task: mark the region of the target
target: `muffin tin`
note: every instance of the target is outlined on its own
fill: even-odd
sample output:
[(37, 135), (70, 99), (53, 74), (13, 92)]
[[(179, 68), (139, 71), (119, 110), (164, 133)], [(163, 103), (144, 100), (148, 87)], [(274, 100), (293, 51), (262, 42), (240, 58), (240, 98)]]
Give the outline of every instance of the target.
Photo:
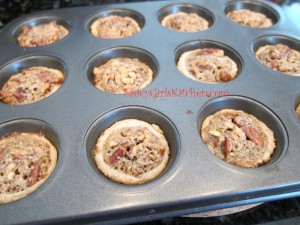
[[(65, 74), (65, 80), (60, 89), (47, 98), (35, 103), (19, 106), (12, 106), (0, 103), (0, 136), (16, 131), (41, 131), (52, 141), (59, 151), (57, 166), (48, 180), (38, 189), (27, 197), (11, 203), (0, 205), (0, 224), (93, 224), (122, 224), (150, 220), (291, 197), (299, 195), (300, 182), (299, 149), (300, 122), (296, 117), (295, 108), (300, 102), (299, 77), (288, 76), (269, 69), (256, 60), (254, 53), (257, 48), (267, 43), (284, 43), (299, 50), (300, 31), (282, 8), (267, 1), (210, 1), (180, 0), (121, 4), (63, 9), (46, 11), (25, 16), (14, 21), (0, 31), (0, 88), (10, 75), (23, 67), (42, 65), (59, 69)], [(164, 132), (171, 149), (170, 161), (162, 174), (152, 181), (141, 185), (129, 186), (118, 184), (104, 177), (97, 169), (91, 155), (92, 150), (97, 138), (104, 130), (115, 122), (127, 118), (135, 118), (159, 125)], [(241, 109), (255, 116), (267, 124), (274, 132), (276, 140), (276, 148), (271, 160), (268, 164), (252, 169), (240, 168), (222, 161), (211, 153), (201, 139), (199, 131), (205, 117), (222, 108)], [(152, 83), (140, 91), (122, 94), (111, 94), (100, 91), (92, 85), (92, 67), (119, 55), (137, 58), (146, 63), (153, 69), (155, 75)], [(176, 67), (179, 56), (185, 51), (203, 47), (215, 47), (220, 47), (237, 62), (239, 70), (238, 76), (230, 82), (218, 84), (207, 84), (194, 81), (182, 75)], [(38, 24), (53, 19), (66, 26), (70, 32), (68, 36), (56, 43), (47, 46), (28, 48), (18, 46), (16, 40), (22, 26)], [(115, 13), (122, 15), (132, 15), (142, 27), (141, 31), (130, 37), (111, 40), (94, 37), (89, 31), (89, 25), (97, 18)], [(172, 12), (193, 10), (208, 18), (210, 26), (208, 30), (194, 33), (183, 33), (167, 29), (159, 24), (162, 17)], [(247, 8), (266, 13), (275, 23), (271, 28), (251, 28), (233, 22), (225, 16), (227, 11), (236, 8)]]

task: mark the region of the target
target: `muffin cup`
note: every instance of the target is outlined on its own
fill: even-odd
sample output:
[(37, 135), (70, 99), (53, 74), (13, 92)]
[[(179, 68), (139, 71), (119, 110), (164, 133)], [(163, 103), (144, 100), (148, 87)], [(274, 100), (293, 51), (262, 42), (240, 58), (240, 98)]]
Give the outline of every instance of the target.
[(133, 59), (135, 58), (144, 63), (151, 69), (153, 73), (153, 76), (152, 83), (156, 77), (158, 73), (159, 68), (158, 63), (152, 54), (144, 50), (137, 48), (132, 47), (120, 46), (121, 47), (116, 47), (108, 49), (102, 51), (97, 53), (89, 59), (85, 67), (85, 73), (87, 78), (91, 84), (92, 86), (93, 84), (93, 69), (100, 66), (105, 64), (105, 63), (111, 59), (116, 58), (129, 58)]
[(269, 109), (262, 104), (252, 99), (241, 96), (228, 96), (216, 98), (206, 103), (201, 109), (198, 118), (198, 127), (200, 137), (201, 135), (200, 133), (203, 121), (209, 116), (220, 110), (224, 109), (228, 109), (241, 110), (255, 117), (259, 120), (266, 124), (268, 128), (274, 132), (275, 144), (276, 146), (270, 160), (266, 163), (262, 165), (258, 168), (253, 168), (253, 170), (272, 165), (277, 163), (283, 158), (287, 151), (289, 142), (287, 132), (285, 127), (279, 118)]
[[(180, 139), (179, 134), (176, 128), (172, 122), (164, 115), (152, 109), (138, 106), (126, 106), (119, 108), (115, 109), (106, 113), (97, 119), (89, 128), (85, 136), (84, 144), (86, 149), (86, 155), (89, 163), (93, 171), (102, 177), (104, 176), (99, 170), (92, 155), (92, 153), (95, 147), (97, 140), (104, 131), (118, 121), (126, 119), (135, 119), (144, 121), (150, 124), (154, 124), (158, 125), (161, 129), (168, 143), (170, 151), (169, 159), (166, 167), (160, 175), (152, 180), (142, 185), (152, 182), (155, 180), (160, 180), (162, 182), (167, 173), (173, 166), (179, 156), (180, 148)], [(118, 186), (123, 184), (117, 184), (109, 179), (105, 177), (105, 182), (111, 183)]]

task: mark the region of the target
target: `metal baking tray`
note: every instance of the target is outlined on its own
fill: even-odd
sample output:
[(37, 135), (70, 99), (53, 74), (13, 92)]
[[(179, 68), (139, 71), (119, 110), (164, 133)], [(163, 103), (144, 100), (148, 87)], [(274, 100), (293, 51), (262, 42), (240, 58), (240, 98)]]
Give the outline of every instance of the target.
[[(65, 82), (57, 92), (42, 101), (22, 106), (12, 106), (0, 103), (0, 136), (15, 131), (41, 131), (52, 141), (59, 151), (57, 166), (48, 180), (32, 194), (15, 202), (0, 205), (0, 224), (117, 224), (131, 223), (181, 215), (291, 197), (300, 195), (300, 123), (295, 114), (295, 107), (300, 101), (300, 77), (287, 76), (267, 68), (255, 59), (254, 52), (259, 46), (270, 43), (284, 43), (300, 51), (300, 30), (283, 8), (266, 1), (255, 1), (181, 0), (105, 5), (63, 9), (39, 12), (16, 19), (0, 31), (0, 87), (8, 79), (9, 75), (24, 67), (39, 65), (60, 69), (65, 75)], [(170, 145), (171, 155), (170, 160), (163, 174), (153, 181), (141, 185), (127, 186), (110, 181), (98, 171), (90, 154), (100, 133), (116, 121), (125, 118), (135, 118), (159, 125), (163, 130)], [(199, 132), (202, 122), (206, 116), (222, 108), (240, 109), (252, 114), (264, 122), (274, 131), (276, 140), (276, 149), (269, 163), (258, 168), (250, 169), (236, 167), (219, 159), (210, 152), (201, 139)], [(91, 84), (92, 68), (97, 64), (116, 56), (136, 57), (145, 62), (153, 69), (155, 77), (152, 83), (140, 92), (129, 94), (108, 94), (97, 89)], [(230, 82), (219, 84), (208, 84), (196, 82), (182, 75), (176, 68), (176, 63), (181, 53), (199, 47), (218, 47), (235, 60), (239, 69), (238, 77)], [(54, 20), (70, 29), (69, 35), (57, 43), (42, 47), (24, 48), (16, 45), (16, 38), (22, 26), (37, 24)], [(98, 17), (112, 14), (133, 16), (143, 29), (131, 37), (120, 39), (103, 39), (92, 36), (89, 31), (89, 25)], [(210, 22), (210, 28), (204, 31), (195, 33), (185, 33), (169, 30), (159, 24), (163, 16), (176, 11), (199, 12)], [(225, 16), (227, 11), (238, 8), (248, 8), (266, 13), (275, 23), (272, 27), (259, 29), (243, 26), (233, 22)]]

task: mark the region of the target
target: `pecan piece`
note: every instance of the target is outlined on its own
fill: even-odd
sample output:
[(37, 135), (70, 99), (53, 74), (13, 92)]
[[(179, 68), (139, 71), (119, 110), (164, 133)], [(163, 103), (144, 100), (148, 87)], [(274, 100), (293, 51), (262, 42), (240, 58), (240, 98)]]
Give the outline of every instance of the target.
[(227, 82), (232, 80), (232, 79), (231, 75), (227, 72), (225, 71), (221, 71), (220, 74), (220, 80), (224, 82)]
[(226, 136), (221, 146), (221, 149), (224, 155), (225, 160), (229, 154), (231, 149), (231, 145), (229, 140)]
[(29, 187), (35, 184), (38, 180), (39, 175), (43, 161), (44, 160), (40, 159), (34, 163), (33, 168), (30, 172), (29, 175), (28, 181), (27, 183), (28, 187)]
[(264, 142), (262, 138), (256, 129), (247, 119), (238, 116), (234, 118), (233, 121), (238, 127), (242, 129), (242, 130), (245, 134), (247, 138), (248, 138), (253, 142), (261, 147), (265, 146), (264, 145)]
[(109, 160), (111, 165), (115, 164), (119, 159), (125, 155), (125, 149), (121, 146), (122, 147), (118, 147), (110, 157), (110, 159)]
[(223, 114), (225, 115), (224, 116), (229, 119), (233, 119), (239, 115), (236, 113), (227, 112)]

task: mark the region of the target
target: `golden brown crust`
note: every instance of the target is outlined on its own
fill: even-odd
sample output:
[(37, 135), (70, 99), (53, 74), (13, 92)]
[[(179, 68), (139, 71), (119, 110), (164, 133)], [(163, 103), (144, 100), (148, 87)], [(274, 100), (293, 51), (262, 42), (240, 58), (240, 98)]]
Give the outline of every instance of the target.
[(219, 83), (226, 82), (230, 81), (236, 77), (238, 70), (236, 63), (231, 59), (227, 56), (224, 55), (224, 51), (220, 49), (212, 48), (204, 48), (202, 49), (198, 49), (185, 52), (181, 55), (177, 64), (177, 68), (186, 76), (191, 79), (202, 82), (207, 83)]
[(287, 75), (300, 76), (300, 52), (282, 44), (277, 44), (275, 45), (267, 45), (259, 47), (255, 53), (257, 59), (263, 64), (269, 68)]
[(296, 109), (296, 114), (299, 120), (300, 120), (300, 104), (299, 104)]
[(172, 14), (165, 16), (161, 22), (161, 24), (165, 27), (176, 31), (185, 32), (197, 32), (202, 31), (208, 29), (209, 25), (209, 23), (203, 18), (194, 13), (191, 13), (179, 12), (177, 13)]
[(111, 15), (111, 16), (100, 18), (94, 22), (92, 24), (90, 28), (92, 34), (97, 37), (108, 39), (122, 38), (126, 37), (131, 36), (140, 31), (140, 28), (137, 22), (133, 19), (129, 17), (123, 17), (115, 15)]
[(43, 46), (51, 44), (56, 42), (62, 39), (68, 35), (69, 31), (64, 27), (60, 25), (59, 25), (55, 23), (57, 22), (53, 21), (46, 24), (42, 24), (31, 27), (25, 26), (22, 31), (18, 38), (18, 43), (20, 46), (27, 47), (32, 47)]
[(26, 196), (33, 192), (45, 182), (51, 174), (56, 165), (57, 159), (57, 150), (41, 133), (13, 133), (10, 135), (0, 138), (0, 204), (7, 203), (17, 200)]
[(36, 102), (45, 98), (49, 96), (59, 89), (62, 84), (64, 80), (64, 74), (58, 70), (45, 67), (31, 67), (23, 69), (18, 73), (10, 76), (9, 80), (6, 82), (0, 91), (0, 100), (6, 104), (15, 105), (21, 105)]
[(141, 89), (145, 87), (151, 83), (153, 78), (153, 72), (146, 64), (142, 62), (137, 59), (125, 58), (116, 58), (110, 60), (103, 65), (94, 68), (93, 72), (94, 76), (93, 80), (95, 87), (101, 90), (106, 92), (120, 94), (135, 91)]
[(159, 127), (156, 125), (151, 125), (143, 121), (134, 119), (127, 119), (125, 120), (119, 121), (104, 131), (98, 139), (93, 154), (94, 158), (99, 169), (102, 173), (113, 181), (129, 185), (145, 183), (155, 178), (163, 171), (167, 164), (170, 152), (167, 141)]
[(262, 122), (253, 116), (240, 110), (223, 109), (207, 117), (204, 121), (201, 128), (201, 135), (204, 142), (215, 155), (221, 159), (237, 166), (250, 168), (251, 167), (257, 167), (269, 161), (272, 154), (275, 148), (275, 140), (273, 132)]
[(258, 12), (254, 12), (247, 9), (238, 9), (240, 10), (235, 10), (227, 13), (227, 17), (236, 22), (237, 23), (247, 26), (253, 27), (256, 28), (263, 28), (272, 26), (272, 21), (263, 14)]

